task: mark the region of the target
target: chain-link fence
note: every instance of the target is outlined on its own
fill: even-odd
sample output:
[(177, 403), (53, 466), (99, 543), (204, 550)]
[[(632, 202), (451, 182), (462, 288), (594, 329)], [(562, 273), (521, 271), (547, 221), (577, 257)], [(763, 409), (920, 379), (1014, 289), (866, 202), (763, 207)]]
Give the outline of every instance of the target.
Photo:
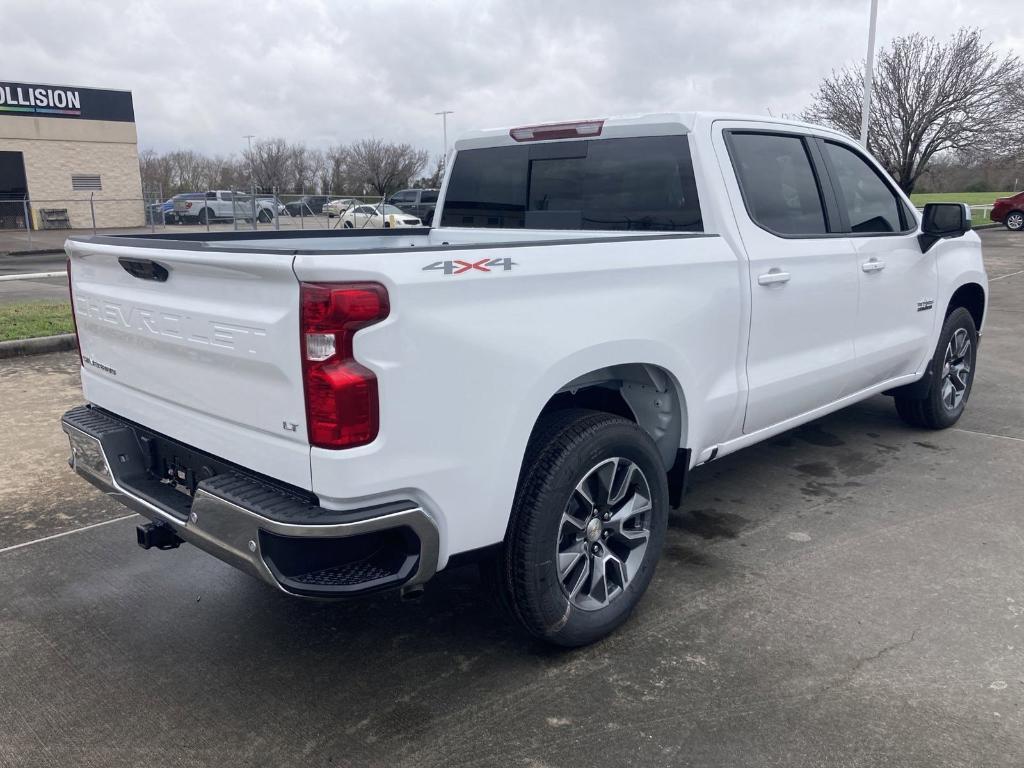
[(104, 197), (101, 192), (60, 199), (0, 199), (0, 230), (21, 230), (31, 241), (32, 233), (49, 230), (61, 230), (126, 233), (261, 230), (286, 230), (430, 226), (434, 210), (401, 209), (376, 196), (340, 193), (256, 193), (241, 191), (223, 191), (181, 194), (166, 198), (158, 189), (137, 198)]

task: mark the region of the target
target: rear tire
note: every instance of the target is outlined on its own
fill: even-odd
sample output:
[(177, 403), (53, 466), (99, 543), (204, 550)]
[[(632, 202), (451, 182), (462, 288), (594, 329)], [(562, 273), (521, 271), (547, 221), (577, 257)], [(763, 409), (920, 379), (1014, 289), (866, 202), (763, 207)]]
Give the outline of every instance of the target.
[(273, 215), (267, 210), (265, 209), (258, 212), (258, 221), (262, 223), (271, 223), (273, 220)]
[(978, 341), (977, 332), (972, 315), (964, 307), (958, 307), (951, 312), (944, 322), (931, 365), (933, 376), (928, 392), (923, 398), (913, 398), (897, 395), (895, 401), (897, 412), (904, 421), (912, 426), (930, 429), (943, 429), (954, 425), (959, 419), (969, 399), (976, 368)]
[(1021, 231), (1024, 227), (1024, 212), (1016, 210), (1007, 214), (1004, 221), (1006, 228), (1011, 231)]
[(603, 412), (574, 409), (544, 415), (536, 426), (527, 448), (504, 545), (490, 567), (489, 583), (497, 588), (503, 604), (529, 634), (565, 648), (585, 645), (606, 636), (627, 620), (651, 581), (664, 543), (669, 507), (666, 471), (652, 438), (631, 421)]

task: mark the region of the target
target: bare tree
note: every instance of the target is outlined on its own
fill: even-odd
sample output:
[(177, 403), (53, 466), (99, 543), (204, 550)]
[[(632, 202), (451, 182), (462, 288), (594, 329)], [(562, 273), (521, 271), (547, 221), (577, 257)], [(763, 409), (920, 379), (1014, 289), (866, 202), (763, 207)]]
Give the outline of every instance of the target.
[(326, 189), (324, 183), (324, 179), (326, 164), (326, 158), (324, 152), (317, 150), (308, 151), (309, 167), (307, 178), (305, 182), (308, 193), (315, 194)]
[[(219, 189), (247, 190), (253, 182), (261, 192), (289, 192), (365, 194), (369, 191), (384, 195), (407, 185), (425, 169), (429, 154), (406, 144), (390, 144), (374, 139), (361, 141), (352, 146), (337, 145), (324, 151), (308, 148), (303, 143), (291, 144), (281, 137), (254, 142), (251, 153), (245, 150), (242, 156), (207, 156), (191, 150), (175, 151), (161, 154), (153, 150), (143, 150), (139, 155), (140, 172), (147, 192), (162, 190), (164, 195)], [(436, 185), (437, 168), (433, 175), (418, 180), (417, 184)]]
[(350, 165), (355, 176), (363, 181), (377, 194), (383, 196), (409, 185), (410, 181), (424, 169), (430, 154), (425, 150), (415, 148), (409, 144), (396, 144), (385, 142), (380, 139), (364, 139), (353, 144), (350, 149)]
[(245, 161), (251, 168), (253, 179), (258, 190), (264, 192), (271, 192), (276, 189), (285, 188), (289, 183), (289, 174), (292, 157), (292, 151), (285, 139), (281, 138), (259, 139), (253, 145), (251, 150), (246, 150), (243, 154)]
[(208, 158), (193, 150), (177, 150), (166, 154), (166, 161), (169, 163), (175, 189), (186, 191), (200, 191), (212, 188), (211, 168)]
[(972, 153), (958, 153), (947, 157), (941, 157), (932, 162), (918, 180), (915, 190), (921, 192), (980, 192), (1003, 193), (1017, 192), (1024, 178), (1024, 156), (976, 155)]
[(323, 186), (326, 191), (335, 193), (346, 192), (354, 193), (363, 191), (355, 189), (351, 182), (349, 169), (350, 165), (349, 161), (350, 153), (347, 147), (343, 145), (338, 145), (328, 149), (325, 154), (325, 166), (323, 172)]
[(246, 189), (249, 185), (248, 167), (235, 156), (206, 156), (193, 151), (174, 151), (161, 154), (149, 148), (140, 152), (140, 170), (144, 188), (148, 194), (161, 191), (165, 197), (182, 192), (204, 191), (210, 189)]
[(208, 159), (210, 171), (210, 187), (215, 189), (236, 190), (243, 190), (249, 187), (249, 174), (247, 164), (235, 156), (229, 156), (213, 156)]
[(419, 178), (411, 185), (415, 188), (432, 189), (439, 188), (444, 176), (444, 156), (439, 156), (433, 169), (430, 174)]
[(173, 169), (166, 155), (161, 155), (154, 150), (148, 149), (139, 153), (140, 174), (144, 191), (148, 194), (155, 194), (161, 192), (165, 195), (170, 195), (176, 193)]
[[(872, 106), (868, 147), (908, 194), (936, 154), (965, 151), (1004, 154), (1024, 136), (1024, 62), (1010, 53), (1001, 58), (975, 29), (961, 29), (945, 43), (919, 34), (897, 38), (879, 53), (872, 89)], [(863, 67), (849, 66), (828, 76), (820, 85), (809, 108), (801, 116), (809, 122), (829, 125), (856, 137), (859, 133), (862, 113)]]
[(290, 179), (287, 185), (294, 192), (298, 192), (310, 185), (310, 177), (312, 170), (312, 152), (302, 143), (297, 143), (289, 146), (289, 173)]

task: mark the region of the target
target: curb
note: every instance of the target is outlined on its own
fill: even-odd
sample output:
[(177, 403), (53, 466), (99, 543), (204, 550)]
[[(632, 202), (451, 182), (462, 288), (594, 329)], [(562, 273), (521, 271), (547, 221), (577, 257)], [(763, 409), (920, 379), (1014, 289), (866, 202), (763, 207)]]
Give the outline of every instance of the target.
[(27, 256), (52, 255), (65, 253), (64, 248), (50, 248), (46, 249), (18, 250), (0, 252), (0, 255), (15, 256)]
[(75, 350), (77, 346), (75, 334), (70, 333), (51, 336), (4, 341), (0, 341), (0, 359), (4, 359), (57, 352)]
[(0, 274), (0, 282), (16, 281), (21, 280), (31, 280), (46, 279), (62, 277), (66, 279), (67, 273), (63, 269), (62, 271), (35, 273), (19, 273), (8, 275), (4, 275)]

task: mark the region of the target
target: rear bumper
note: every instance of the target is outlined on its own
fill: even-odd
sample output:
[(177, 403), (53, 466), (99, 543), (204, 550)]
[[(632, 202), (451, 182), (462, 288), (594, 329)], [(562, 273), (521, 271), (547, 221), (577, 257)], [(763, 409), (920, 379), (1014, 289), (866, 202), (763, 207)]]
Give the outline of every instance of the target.
[[(439, 536), (432, 518), (410, 501), (341, 512), (318, 507), (315, 497), (252, 474), (94, 407), (80, 407), (67, 412), (62, 419), (62, 430), (68, 434), (71, 450), (69, 464), (78, 474), (132, 510), (153, 521), (169, 525), (180, 538), (290, 594), (318, 597), (346, 597), (379, 590), (423, 583), (436, 572)], [(191, 494), (176, 489), (175, 485), (190, 487)]]

